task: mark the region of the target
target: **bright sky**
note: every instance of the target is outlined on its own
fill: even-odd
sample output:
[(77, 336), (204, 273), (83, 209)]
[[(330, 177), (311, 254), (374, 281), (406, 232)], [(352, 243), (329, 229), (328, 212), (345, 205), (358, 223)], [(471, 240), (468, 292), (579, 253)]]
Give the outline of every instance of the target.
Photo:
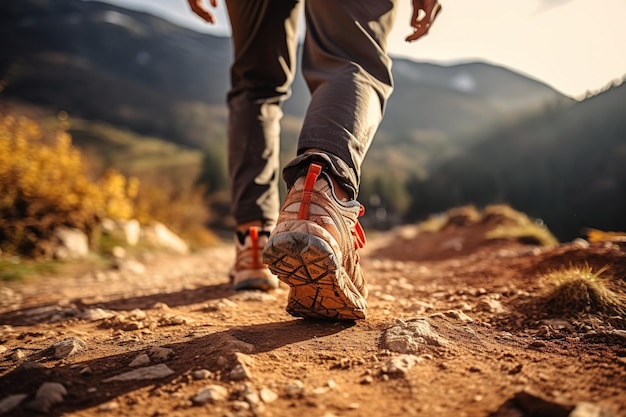
[[(626, 26), (623, 21), (626, 16), (626, 0), (441, 0), (443, 11), (427, 37), (410, 45), (402, 40), (411, 32), (408, 23), (411, 13), (410, 0), (399, 0), (398, 20), (391, 36), (390, 51), (392, 55), (409, 57), (416, 60), (448, 64), (459, 62), (479, 60), (507, 67), (542, 81), (565, 94), (575, 97), (582, 96), (588, 90), (597, 90), (614, 80), (623, 78), (626, 73)], [(218, 23), (214, 26), (206, 24), (192, 14), (185, 0), (103, 0), (125, 7), (147, 11), (166, 18), (175, 23), (197, 30), (220, 35), (229, 35), (229, 29), (223, 0), (219, 0), (217, 15)]]

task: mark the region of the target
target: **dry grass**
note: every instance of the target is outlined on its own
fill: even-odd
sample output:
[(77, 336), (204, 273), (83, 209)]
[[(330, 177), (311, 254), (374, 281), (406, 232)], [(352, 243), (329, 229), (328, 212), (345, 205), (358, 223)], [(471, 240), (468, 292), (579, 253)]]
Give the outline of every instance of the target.
[(558, 241), (546, 227), (529, 222), (521, 225), (500, 225), (486, 233), (486, 239), (499, 239), (516, 240), (522, 243), (541, 246), (550, 246), (557, 245)]
[(609, 267), (607, 266), (594, 271), (589, 265), (583, 266), (574, 266), (550, 273), (541, 277), (549, 289), (547, 295), (543, 298), (545, 311), (554, 314), (575, 316), (582, 313), (603, 314), (610, 316), (622, 316), (626, 314), (626, 302), (623, 295), (613, 291), (610, 287)]
[(505, 205), (492, 205), (485, 208), (483, 212), (483, 221), (495, 222), (499, 225), (485, 234), (486, 239), (499, 239), (516, 240), (522, 243), (543, 246), (547, 246), (558, 245), (558, 241), (541, 220), (533, 220), (523, 213), (515, 210), (509, 206)]
[(472, 205), (453, 208), (442, 214), (432, 215), (417, 225), (419, 233), (432, 233), (437, 232), (449, 226), (467, 227), (480, 222), (497, 225), (486, 234), (485, 238), (489, 240), (516, 240), (524, 244), (547, 246), (558, 245), (558, 241), (542, 221), (529, 218), (526, 214), (515, 210), (507, 205), (500, 204), (487, 206), (481, 213)]

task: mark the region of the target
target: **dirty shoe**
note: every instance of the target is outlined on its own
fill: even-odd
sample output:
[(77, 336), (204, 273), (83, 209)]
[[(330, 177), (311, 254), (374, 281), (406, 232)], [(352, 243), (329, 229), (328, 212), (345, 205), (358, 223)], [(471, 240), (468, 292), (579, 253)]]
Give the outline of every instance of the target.
[(363, 212), (363, 207), (355, 200), (344, 202), (336, 198), (331, 181), (320, 165), (311, 164), (306, 175), (298, 179), (288, 193), (275, 228), (271, 234), (263, 254), (263, 260), (277, 277), (290, 286), (287, 312), (294, 316), (343, 320), (365, 319), (366, 303), (367, 291), (356, 250), (365, 244), (365, 236), (357, 219)]
[(230, 273), (233, 286), (235, 290), (261, 290), (266, 291), (277, 288), (279, 281), (262, 262), (262, 250), (268, 240), (269, 232), (260, 230), (259, 227), (251, 226), (246, 233), (236, 233), (235, 237), (236, 255), (235, 263)]

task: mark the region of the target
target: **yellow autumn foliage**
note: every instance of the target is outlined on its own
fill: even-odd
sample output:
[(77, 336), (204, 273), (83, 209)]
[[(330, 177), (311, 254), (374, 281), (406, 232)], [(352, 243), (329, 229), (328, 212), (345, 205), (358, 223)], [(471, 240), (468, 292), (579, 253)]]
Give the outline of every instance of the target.
[(137, 194), (139, 185), (136, 179), (129, 179), (113, 170), (95, 182), (86, 175), (86, 168), (79, 151), (72, 146), (71, 136), (61, 127), (51, 135), (44, 134), (37, 123), (24, 117), (17, 117), (9, 114), (0, 116), (0, 249), (5, 252), (34, 256), (47, 255), (46, 245), (56, 227), (63, 226), (78, 228), (90, 234), (104, 217), (127, 219), (134, 215), (133, 199)]

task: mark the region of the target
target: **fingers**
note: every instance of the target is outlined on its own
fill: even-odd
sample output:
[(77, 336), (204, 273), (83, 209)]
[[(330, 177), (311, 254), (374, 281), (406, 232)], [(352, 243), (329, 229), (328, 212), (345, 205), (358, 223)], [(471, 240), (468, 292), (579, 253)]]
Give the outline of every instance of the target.
[[(405, 39), (408, 42), (412, 42), (426, 35), (429, 31), (434, 21), (441, 11), (442, 9), (441, 4), (436, 0), (413, 0), (413, 11), (410, 24), (414, 29), (414, 32)], [(420, 12), (424, 13), (420, 18)]]
[[(213, 15), (204, 5), (203, 0), (188, 0), (189, 5), (192, 11), (197, 15), (204, 20), (209, 23), (215, 23)], [(211, 0), (211, 6), (217, 7), (217, 0)]]

